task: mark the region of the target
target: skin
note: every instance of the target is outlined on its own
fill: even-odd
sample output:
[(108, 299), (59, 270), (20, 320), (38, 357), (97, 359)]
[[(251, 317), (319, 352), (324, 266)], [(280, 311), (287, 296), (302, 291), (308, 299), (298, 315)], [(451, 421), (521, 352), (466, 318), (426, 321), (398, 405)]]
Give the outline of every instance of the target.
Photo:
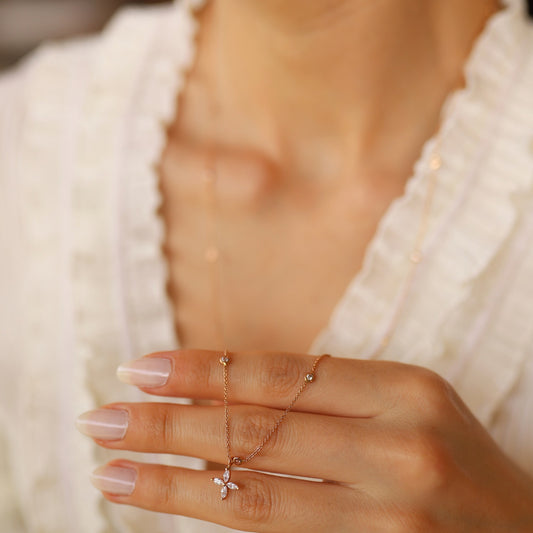
[[(178, 115), (168, 131), (168, 142), (160, 163), (161, 214), (166, 230), (165, 250), (169, 269), (169, 293), (179, 337), (184, 347), (202, 346), (148, 356), (170, 358), (174, 369), (166, 386), (145, 392), (217, 402), (222, 398), (222, 376), (212, 324), (213, 310), (209, 271), (203, 259), (206, 231), (201, 178), (208, 151), (215, 154), (221, 204), (217, 220), (224, 257), (222, 275), (223, 320), (232, 360), (233, 431), (232, 440), (236, 455), (249, 453), (289, 400), (314, 359), (305, 353), (363, 260), (364, 253), (381, 217), (394, 198), (401, 194), (424, 141), (437, 130), (440, 110), (448, 93), (461, 86), (464, 63), (487, 18), (498, 9), (496, 1), (354, 0), (264, 0), (257, 2), (214, 0), (202, 12), (197, 58), (180, 98)], [(533, 530), (533, 482), (505, 456), (447, 383), (429, 370), (391, 362), (329, 358), (320, 365), (317, 382), (307, 389), (280, 430), (251, 466), (265, 472), (235, 471), (231, 479), (241, 486), (223, 502), (210, 479), (221, 471), (202, 472), (122, 461), (112, 463), (136, 469), (138, 479), (132, 496), (103, 495), (113, 502), (209, 520), (238, 529), (258, 531), (471, 532), (524, 532)], [(129, 427), (122, 441), (96, 441), (107, 448), (189, 455), (224, 464), (223, 415), (220, 405), (182, 405), (147, 403), (105, 405), (129, 411)], [(271, 476), (267, 472), (300, 475), (328, 480), (322, 483)]]

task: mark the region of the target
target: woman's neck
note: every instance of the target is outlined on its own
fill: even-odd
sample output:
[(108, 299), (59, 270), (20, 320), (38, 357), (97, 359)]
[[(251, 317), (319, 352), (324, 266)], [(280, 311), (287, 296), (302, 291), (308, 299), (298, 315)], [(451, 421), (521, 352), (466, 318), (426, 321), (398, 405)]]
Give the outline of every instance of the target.
[(429, 2), (425, 0), (213, 0), (206, 15), (210, 29), (210, 69), (216, 68), (212, 85), (221, 108), (229, 111), (237, 122), (239, 115), (247, 132), (242, 135), (270, 156), (281, 162), (287, 156), (306, 159), (311, 170), (323, 168), (318, 159), (343, 158), (348, 152), (354, 160), (354, 170), (363, 158), (365, 165), (372, 166), (374, 158), (394, 167), (411, 164), (422, 142), (437, 128), (439, 110), (447, 94), (462, 83), (463, 64), (488, 17), (499, 9), (498, 0), (448, 0), (444, 2)]

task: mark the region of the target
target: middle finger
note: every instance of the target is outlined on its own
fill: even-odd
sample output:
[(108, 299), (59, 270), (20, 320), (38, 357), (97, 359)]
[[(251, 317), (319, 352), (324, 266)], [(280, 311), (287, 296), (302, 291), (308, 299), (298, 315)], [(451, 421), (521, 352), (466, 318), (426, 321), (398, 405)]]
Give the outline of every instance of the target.
[[(391, 453), (386, 445), (391, 437), (391, 429), (376, 419), (353, 419), (315, 414), (293, 412), (288, 415), (284, 423), (265, 445), (264, 450), (243, 466), (265, 471), (353, 483), (378, 469), (382, 470)], [(83, 414), (78, 420), (78, 427), (84, 433), (94, 438), (99, 445), (109, 448), (151, 453), (169, 453), (196, 457), (220, 463), (227, 462), (224, 440), (224, 407), (191, 406), (161, 403), (143, 403), (131, 404), (123, 403)], [(232, 445), (232, 455), (244, 458), (254, 450), (283, 412), (279, 410), (256, 406), (238, 405), (231, 408), (230, 438)]]

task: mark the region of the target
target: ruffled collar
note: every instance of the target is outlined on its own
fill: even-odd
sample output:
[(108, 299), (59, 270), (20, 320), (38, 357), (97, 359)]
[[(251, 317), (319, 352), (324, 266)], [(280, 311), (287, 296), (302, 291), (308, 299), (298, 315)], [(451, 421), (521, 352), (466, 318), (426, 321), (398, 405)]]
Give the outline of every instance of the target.
[[(488, 169), (487, 153), (492, 150), (491, 141), (505, 124), (505, 114), (501, 113), (508, 93), (520, 69), (524, 34), (528, 25), (524, 23), (525, 13), (521, 0), (506, 0), (504, 9), (492, 16), (478, 39), (465, 67), (466, 87), (451, 94), (442, 109), (441, 150), (444, 166), (439, 175), (427, 241), (423, 248), (425, 258), (413, 280), (394, 335), (380, 357), (405, 361), (434, 368), (449, 377), (460, 354), (447, 351), (445, 333), (447, 322), (467, 299), (475, 280), (481, 276), (512, 229), (517, 213), (509, 198), (510, 193), (531, 187), (531, 178), (516, 172), (503, 175), (493, 170), (502, 164), (494, 153), (490, 160), (494, 168)], [(193, 11), (205, 2), (190, 0), (188, 6), (179, 1), (155, 42), (150, 64), (143, 74), (144, 81), (128, 133), (129, 157), (124, 174), (129, 181), (126, 191), (122, 232), (128, 245), (124, 251), (123, 267), (127, 278), (126, 304), (132, 355), (179, 346), (165, 289), (167, 270), (161, 248), (163, 228), (157, 212), (160, 201), (156, 168), (165, 144), (165, 128), (176, 114), (176, 95), (183, 86), (185, 73), (194, 60), (194, 37), (197, 26)], [(353, 279), (335, 308), (328, 323), (310, 346), (309, 353), (327, 352), (338, 356), (368, 358), (375, 352), (396, 310), (398, 296), (403, 288), (409, 266), (408, 255), (419, 221), (419, 215), (425, 196), (429, 159), (436, 142), (435, 137), (428, 140), (402, 195), (391, 203), (366, 251), (362, 269)], [(497, 373), (501, 365), (517, 370), (498, 391), (461, 391), (480, 417), (487, 419), (511, 387), (522, 359), (517, 355), (515, 361), (507, 359), (490, 368)], [(483, 369), (482, 363), (469, 369), (473, 377)], [(509, 154), (500, 153), (502, 160), (509, 159)], [(176, 35), (182, 36), (178, 46)]]

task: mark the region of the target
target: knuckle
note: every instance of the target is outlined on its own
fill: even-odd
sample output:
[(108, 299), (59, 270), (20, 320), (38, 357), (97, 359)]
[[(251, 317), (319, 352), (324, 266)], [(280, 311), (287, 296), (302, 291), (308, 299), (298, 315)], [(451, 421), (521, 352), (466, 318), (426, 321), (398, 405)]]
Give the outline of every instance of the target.
[[(264, 409), (253, 408), (244, 410), (241, 415), (236, 417), (232, 427), (232, 440), (236, 449), (241, 453), (249, 452), (261, 443), (269, 430), (275, 424), (277, 419), (272, 411)], [(268, 440), (269, 449), (276, 448), (279, 436), (279, 432), (274, 432)]]
[(449, 451), (443, 440), (434, 432), (427, 430), (420, 430), (414, 432), (409, 440), (407, 458), (404, 465), (404, 476), (411, 481), (411, 488), (413, 488), (422, 495), (435, 494), (440, 492), (445, 489), (450, 478), (450, 473), (453, 467), (453, 460)]
[(159, 422), (159, 426), (155, 434), (157, 435), (160, 443), (160, 447), (165, 450), (172, 450), (179, 439), (178, 431), (180, 426), (176, 419), (174, 411), (170, 406), (161, 406), (161, 412), (158, 418)]
[(411, 392), (411, 397), (416, 404), (417, 413), (422, 413), (432, 418), (439, 416), (448, 412), (450, 404), (450, 395), (451, 387), (446, 380), (436, 373), (426, 368), (418, 367), (412, 374), (408, 388)]
[(378, 504), (369, 508), (366, 520), (372, 522), (374, 527), (371, 531), (377, 531), (391, 533), (426, 533), (430, 531), (435, 531), (433, 522), (427, 512), (418, 506), (398, 503), (380, 501)]
[(175, 508), (178, 501), (180, 501), (179, 486), (176, 477), (169, 472), (163, 472), (156, 486), (158, 487), (157, 496), (157, 508), (166, 509), (170, 510)]
[(394, 526), (391, 528), (394, 533), (426, 533), (430, 531), (434, 531), (435, 524), (427, 512), (417, 509), (407, 508), (409, 509), (399, 509), (396, 514), (396, 518), (394, 522)]
[(277, 353), (275, 357), (269, 357), (265, 358), (264, 365), (259, 374), (260, 376), (259, 380), (262, 393), (266, 397), (278, 397), (283, 399), (290, 398), (295, 392), (302, 379), (302, 369), (300, 361), (295, 357), (288, 354), (277, 355)]
[(274, 516), (273, 490), (269, 482), (264, 479), (250, 477), (245, 484), (245, 490), (238, 490), (238, 498), (233, 498), (233, 510), (235, 517), (240, 523), (257, 525), (260, 524), (263, 526), (271, 522), (272, 516)]

